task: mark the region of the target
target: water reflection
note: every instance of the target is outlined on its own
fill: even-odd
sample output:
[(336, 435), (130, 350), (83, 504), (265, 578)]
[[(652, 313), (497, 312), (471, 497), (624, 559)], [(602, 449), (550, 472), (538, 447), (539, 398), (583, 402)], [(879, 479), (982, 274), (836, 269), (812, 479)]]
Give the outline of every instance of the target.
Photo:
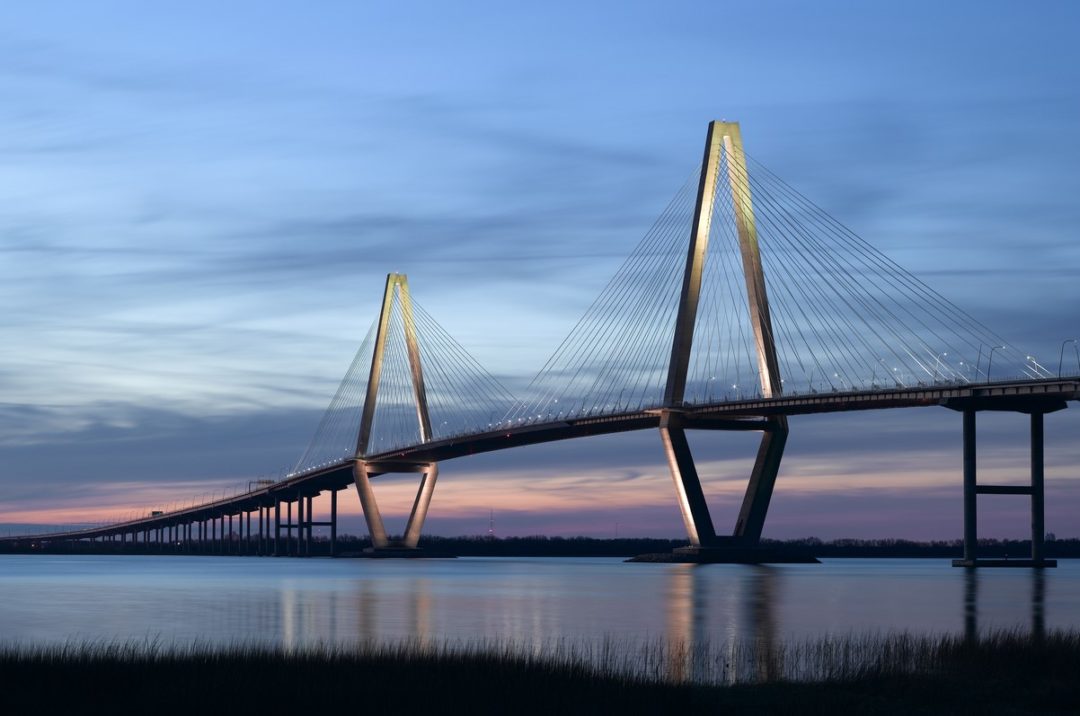
[(773, 567), (762, 565), (753, 567), (749, 579), (750, 587), (747, 591), (747, 598), (743, 601), (748, 611), (748, 622), (752, 636), (753, 652), (755, 657), (753, 675), (754, 680), (773, 680), (778, 674), (780, 666), (778, 659), (778, 632), (775, 611), (779, 574)]
[(1045, 638), (1046, 629), (1045, 620), (1046, 575), (1044, 569), (1034, 569), (1032, 576), (1032, 633), (1034, 638), (1040, 642)]
[(356, 635), (358, 641), (371, 641), (378, 638), (378, 617), (377, 613), (378, 595), (375, 589), (375, 584), (370, 580), (361, 580), (354, 602), (357, 608)]
[(474, 559), (379, 563), (344, 560), (253, 560), (214, 558), (66, 557), (0, 557), (0, 634), (6, 640), (42, 643), (90, 640), (155, 640), (161, 643), (227, 643), (261, 641), (292, 647), (314, 644), (413, 640), (428, 644), (497, 641), (535, 649), (559, 640), (579, 644), (624, 644), (628, 652), (655, 643), (656, 673), (683, 680), (724, 670), (742, 679), (767, 678), (775, 672), (786, 645), (828, 635), (861, 635), (906, 631), (918, 634), (960, 634), (973, 641), (993, 629), (1021, 629), (1041, 638), (1048, 630), (1080, 624), (1080, 563), (1066, 560), (1055, 570), (956, 570), (933, 560), (840, 560), (820, 565), (627, 565), (612, 559)]
[(294, 600), (287, 600), (284, 592), (281, 604), (282, 610), (283, 642), (289, 645), (296, 642), (295, 626), (298, 616), (314, 611), (324, 611), (327, 616), (326, 624), (308, 621), (299, 641), (361, 643), (365, 642), (409, 640), (421, 644), (430, 644), (434, 636), (433, 627), (436, 605), (431, 578), (417, 577), (398, 582), (390, 588), (375, 579), (359, 578), (348, 581), (348, 591), (332, 589), (326, 591), (312, 590), (306, 608), (299, 608)]
[[(1045, 569), (1022, 569), (1018, 575), (998, 575), (1006, 578), (1019, 576), (1021, 580), (1031, 582), (1028, 602), (1030, 606), (1030, 634), (1035, 641), (1042, 641), (1046, 636), (1046, 583), (1047, 577)], [(981, 584), (986, 577), (979, 569), (964, 569), (964, 635), (966, 641), (973, 644), (978, 642), (980, 637), (979, 616), (979, 608)]]
[(432, 601), (430, 580), (421, 578), (412, 581), (409, 592), (411, 605), (409, 612), (410, 621), (409, 630), (414, 640), (421, 645), (428, 645), (431, 637), (431, 623)]
[(964, 631), (966, 641), (972, 644), (978, 641), (978, 584), (980, 571), (976, 569), (964, 569)]
[[(776, 614), (781, 573), (775, 568), (763, 565), (739, 566), (732, 581), (718, 582), (715, 578), (715, 566), (684, 564), (671, 568), (666, 594), (667, 632), (667, 677), (676, 681), (699, 681), (714, 673), (714, 660), (723, 660), (721, 669), (729, 681), (773, 679), (779, 672), (779, 633)], [(714, 626), (719, 626), (723, 637), (718, 643)], [(727, 623), (716, 624), (718, 619)]]

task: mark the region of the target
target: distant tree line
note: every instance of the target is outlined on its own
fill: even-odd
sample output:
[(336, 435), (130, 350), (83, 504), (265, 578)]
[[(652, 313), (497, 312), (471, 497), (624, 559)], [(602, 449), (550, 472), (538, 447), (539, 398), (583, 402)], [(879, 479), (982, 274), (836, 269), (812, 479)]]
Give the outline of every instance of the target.
[[(537, 536), (515, 537), (469, 536), (452, 537), (424, 536), (419, 545), (434, 554), (462, 556), (512, 557), (630, 557), (642, 554), (667, 552), (687, 545), (686, 539), (561, 537)], [(791, 548), (823, 558), (883, 558), (953, 558), (962, 556), (962, 540), (919, 541), (899, 539), (848, 539), (826, 540), (810, 537), (796, 540), (763, 540), (764, 545), (773, 548)], [(75, 542), (17, 546), (9, 542), (0, 542), (0, 553), (137, 553), (162, 551), (132, 544)], [(998, 558), (1013, 557), (1022, 558), (1030, 555), (1031, 545), (1029, 540), (980, 539), (979, 556)], [(1049, 539), (1045, 544), (1046, 556), (1052, 558), (1080, 557), (1080, 539)], [(338, 535), (337, 553), (341, 556), (355, 556), (372, 545), (366, 536)], [(312, 556), (329, 556), (329, 540), (325, 537), (314, 537), (311, 547)]]

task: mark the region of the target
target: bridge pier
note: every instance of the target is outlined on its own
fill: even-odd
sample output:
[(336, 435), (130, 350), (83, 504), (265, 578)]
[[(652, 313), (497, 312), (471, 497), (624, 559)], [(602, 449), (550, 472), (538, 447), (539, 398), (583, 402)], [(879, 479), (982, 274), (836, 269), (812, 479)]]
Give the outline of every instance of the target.
[(310, 556), (313, 537), (313, 528), (314, 524), (313, 517), (313, 505), (314, 495), (308, 495), (307, 500), (307, 519), (305, 541), (305, 556)]
[(290, 514), (289, 534), (290, 538), (291, 552), (292, 556), (298, 557), (303, 556), (303, 535), (302, 526), (304, 519), (304, 501), (302, 496), (297, 495), (296, 500), (296, 514), (295, 521)]
[(330, 496), (331, 502), (330, 535), (330, 557), (337, 557), (337, 488), (331, 490)]
[[(977, 405), (963, 405), (963, 483), (964, 525), (963, 558), (952, 562), (954, 567), (976, 568), (981, 567), (1057, 567), (1057, 560), (1045, 558), (1044, 539), (1045, 531), (1044, 502), (1044, 413), (1058, 408), (1055, 404), (1048, 409), (1038, 404), (1029, 407), (1024, 411), (1030, 413), (1030, 481), (1028, 485), (979, 485), (977, 479), (976, 416)], [(1029, 495), (1031, 504), (1031, 554), (1029, 559), (982, 559), (978, 558), (977, 525), (977, 498), (979, 494), (1014, 495)]]
[(268, 526), (269, 518), (268, 507), (260, 504), (259, 509), (258, 536), (258, 545), (257, 547), (259, 556), (266, 556), (268, 552), (269, 532)]
[[(689, 420), (681, 410), (660, 410), (660, 433), (676, 491), (677, 499), (690, 542), (690, 547), (677, 549), (672, 555), (642, 555), (634, 561), (671, 561), (752, 563), (817, 562), (812, 556), (799, 551), (767, 549), (760, 546), (760, 538), (788, 435), (787, 419), (781, 416), (760, 420)], [(729, 536), (718, 536), (714, 527), (686, 435), (686, 428), (696, 428), (717, 430), (760, 430), (763, 434), (755, 463), (733, 533)]]
[(281, 556), (280, 546), (281, 548), (281, 501), (275, 498), (274, 507), (274, 526), (273, 549), (273, 556), (277, 557)]
[[(369, 463), (359, 460), (354, 463), (353, 475), (372, 543), (372, 554), (381, 553), (386, 556), (403, 555), (418, 550), (418, 544), (438, 476), (438, 463)], [(421, 481), (401, 540), (392, 540), (388, 537), (371, 484), (371, 478), (390, 472), (416, 472), (421, 474)]]

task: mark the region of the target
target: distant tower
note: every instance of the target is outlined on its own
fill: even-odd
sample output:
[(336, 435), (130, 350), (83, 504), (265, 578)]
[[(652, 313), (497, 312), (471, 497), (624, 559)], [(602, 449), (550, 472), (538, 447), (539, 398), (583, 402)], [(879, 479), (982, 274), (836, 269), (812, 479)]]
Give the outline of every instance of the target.
[(494, 513), (493, 508), (490, 512), (489, 521), (489, 527), (487, 533), (488, 538), (495, 538), (494, 523)]

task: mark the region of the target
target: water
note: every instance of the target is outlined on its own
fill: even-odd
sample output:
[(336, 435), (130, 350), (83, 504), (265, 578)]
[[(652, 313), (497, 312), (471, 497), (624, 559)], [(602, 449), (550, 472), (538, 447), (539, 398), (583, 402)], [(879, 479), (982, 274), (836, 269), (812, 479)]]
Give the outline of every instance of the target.
[(607, 558), (465, 558), (454, 560), (356, 560), (133, 556), (32, 556), (0, 556), (0, 639), (9, 643), (46, 644), (88, 640), (156, 640), (164, 644), (262, 642), (285, 646), (381, 640), (459, 641), (508, 640), (523, 644), (543, 644), (553, 640), (684, 643), (725, 643), (742, 640), (775, 643), (832, 635), (879, 634), (901, 629), (920, 634), (971, 634), (999, 628), (1037, 631), (1080, 627), (1080, 561), (1062, 560), (1060, 568), (1037, 572), (1025, 569), (969, 571), (951, 568), (947, 560), (831, 560), (819, 565), (732, 565), (630, 564)]

